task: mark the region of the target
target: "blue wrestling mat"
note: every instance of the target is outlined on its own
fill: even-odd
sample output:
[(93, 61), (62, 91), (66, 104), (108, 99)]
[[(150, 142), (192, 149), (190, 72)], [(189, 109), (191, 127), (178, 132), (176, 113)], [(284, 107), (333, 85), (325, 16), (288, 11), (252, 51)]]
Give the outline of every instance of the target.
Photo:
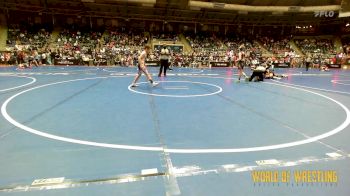
[(265, 80), (261, 82), (237, 82), (237, 70), (230, 68), (204, 69), (175, 68), (165, 77), (157, 78), (157, 68), (149, 68), (154, 80), (160, 83), (157, 87), (152, 87), (143, 75), (136, 88), (129, 86), (137, 72), (136, 68), (114, 67), (44, 67), (22, 70), (17, 70), (12, 66), (0, 69), (0, 99), (1, 105), (0, 132), (0, 195), (168, 195), (219, 196), (244, 195), (336, 195), (346, 196), (350, 194), (350, 145), (348, 141), (350, 137), (350, 71), (334, 70), (325, 73), (317, 70), (279, 69), (275, 72), (289, 76), (278, 80)]

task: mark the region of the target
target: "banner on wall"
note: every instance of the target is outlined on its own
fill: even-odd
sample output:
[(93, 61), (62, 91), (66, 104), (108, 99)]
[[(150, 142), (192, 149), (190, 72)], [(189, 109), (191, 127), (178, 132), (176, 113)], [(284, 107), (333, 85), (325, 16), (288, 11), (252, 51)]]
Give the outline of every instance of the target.
[(275, 68), (290, 68), (290, 63), (273, 63)]
[(54, 64), (60, 66), (67, 66), (67, 65), (69, 66), (78, 65), (78, 60), (72, 59), (55, 59)]
[[(183, 45), (169, 45), (167, 44), (166, 46), (169, 50), (170, 48), (170, 51), (174, 52), (179, 53), (183, 52)], [(156, 50), (160, 51), (163, 47), (163, 45), (155, 44), (154, 46), (154, 50)]]
[(210, 66), (213, 67), (229, 67), (230, 63), (229, 65), (229, 62), (210, 62)]
[(329, 68), (340, 69), (341, 68), (341, 64), (327, 64), (328, 69)]
[[(55, 59), (54, 61), (54, 65), (63, 66), (81, 66), (85, 64), (86, 64), (86, 63), (76, 59)], [(105, 59), (102, 59), (98, 60), (91, 64), (98, 66), (107, 66), (107, 60)]]

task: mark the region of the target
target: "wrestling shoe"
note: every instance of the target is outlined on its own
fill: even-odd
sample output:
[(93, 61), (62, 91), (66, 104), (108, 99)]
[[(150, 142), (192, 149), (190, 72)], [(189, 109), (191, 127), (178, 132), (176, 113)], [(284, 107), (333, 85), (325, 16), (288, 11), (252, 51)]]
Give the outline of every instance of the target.
[(152, 85), (152, 87), (155, 87), (160, 84), (156, 82), (153, 82)]

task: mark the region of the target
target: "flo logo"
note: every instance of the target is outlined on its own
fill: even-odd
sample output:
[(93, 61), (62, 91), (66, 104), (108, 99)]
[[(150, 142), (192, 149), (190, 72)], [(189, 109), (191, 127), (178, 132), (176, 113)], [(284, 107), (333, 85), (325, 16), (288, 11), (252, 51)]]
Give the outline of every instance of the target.
[(314, 13), (314, 17), (333, 17), (335, 14), (335, 12), (333, 11), (315, 11)]

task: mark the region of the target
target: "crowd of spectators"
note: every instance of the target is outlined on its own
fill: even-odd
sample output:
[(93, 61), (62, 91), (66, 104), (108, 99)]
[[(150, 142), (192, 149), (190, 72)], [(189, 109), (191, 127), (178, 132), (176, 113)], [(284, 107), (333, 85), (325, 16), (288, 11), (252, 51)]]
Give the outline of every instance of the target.
[(41, 48), (45, 47), (48, 42), (50, 41), (51, 37), (51, 30), (46, 27), (40, 25), (36, 25), (32, 24), (29, 25), (11, 24), (8, 29), (8, 37), (6, 41), (7, 46), (13, 48), (18, 47), (27, 48), (25, 49), (34, 48)]
[[(65, 47), (55, 47), (51, 48), (50, 43), (52, 36), (48, 29), (40, 28), (40, 25), (28, 27), (19, 25), (11, 25), (8, 30), (7, 49), (8, 51), (2, 53), (1, 64), (14, 64), (20, 66), (30, 67), (32, 65), (38, 66), (39, 65), (50, 65), (54, 64), (54, 59), (60, 57), (57, 55), (62, 55)], [(73, 53), (72, 48), (68, 48), (69, 43), (65, 39), (66, 53)], [(53, 41), (59, 45), (61, 40), (55, 40)]]
[(294, 41), (297, 46), (301, 49), (304, 54), (313, 53), (319, 53), (325, 55), (331, 54), (335, 54), (336, 52), (334, 45), (334, 43), (329, 39), (295, 39)]
[(350, 37), (344, 37), (346, 38), (342, 38), (342, 41), (341, 39), (343, 46), (342, 44), (343, 48), (342, 48), (344, 52), (347, 56), (350, 56)]
[(48, 49), (43, 49), (39, 50), (35, 49), (23, 49), (21, 50), (15, 49), (11, 51), (1, 52), (0, 53), (0, 64), (13, 65), (17, 65), (20, 67), (26, 67), (42, 65), (51, 65), (53, 64), (52, 60), (56, 57), (53, 56), (56, 54), (50, 51), (52, 50)]
[(61, 31), (58, 36), (56, 43), (53, 47), (56, 54), (54, 58), (62, 62), (66, 61), (64, 60), (69, 60), (74, 61), (74, 64), (89, 64), (90, 59), (93, 59), (93, 54), (96, 49), (101, 47), (103, 43), (102, 40), (102, 36), (105, 29), (97, 29), (91, 30), (87, 27), (79, 27), (75, 25), (66, 28)]
[(8, 28), (8, 34), (6, 42), (7, 52), (0, 52), (0, 64), (6, 64), (17, 65), (22, 66), (24, 63), (29, 64), (39, 65), (44, 64), (51, 64), (51, 52), (48, 46), (51, 40), (51, 31), (50, 26), (45, 25), (33, 24), (10, 24)]
[(175, 33), (153, 33), (151, 36), (152, 39), (166, 41), (173, 41), (171, 42), (175, 43), (179, 41), (179, 35)]
[(204, 51), (209, 50), (207, 51), (222, 49), (224, 48), (224, 44), (222, 43), (220, 39), (213, 34), (205, 33), (191, 34), (187, 33), (186, 38), (189, 43), (194, 51)]
[[(70, 61), (77, 65), (111, 65), (132, 66), (137, 64), (137, 57), (145, 44), (150, 43), (150, 39), (175, 42), (179, 41), (179, 35), (170, 33), (149, 34), (135, 30), (115, 29), (99, 29), (91, 30), (90, 28), (74, 27), (65, 28), (58, 35), (54, 43), (50, 43), (52, 35), (49, 29), (45, 29), (38, 26), (29, 31), (24, 27), (20, 25), (10, 25), (8, 32), (8, 36), (7, 45), (10, 51), (0, 52), (0, 64), (8, 64), (33, 66), (44, 65), (51, 65), (59, 63), (64, 64)], [(212, 62), (228, 62), (234, 66), (240, 47), (244, 48), (247, 65), (256, 65), (261, 61), (262, 52), (257, 40), (269, 51), (274, 54), (273, 62), (278, 63), (290, 63), (292, 67), (299, 67), (305, 63), (305, 59), (297, 56), (288, 43), (289, 38), (279, 38), (261, 37), (251, 38), (235, 36), (225, 36), (206, 33), (199, 33), (197, 34), (189, 33), (184, 35), (194, 52), (189, 53), (185, 53), (182, 49), (177, 51), (171, 50), (170, 60), (172, 65), (177, 66), (191, 66), (208, 65)], [(327, 39), (305, 39), (303, 40), (295, 40), (295, 42), (307, 56), (311, 58), (314, 64), (330, 63), (339, 62), (338, 58), (343, 58), (343, 56), (335, 55), (335, 50), (332, 41)], [(159, 51), (156, 48), (147, 60), (152, 61), (159, 61)], [(350, 54), (350, 41), (344, 43), (344, 50), (346, 54)], [(332, 60), (332, 54), (335, 60)]]
[(249, 55), (246, 56), (249, 56), (260, 57), (262, 53), (260, 47), (253, 39), (244, 37), (224, 37), (225, 38), (221, 38), (227, 47), (229, 52), (230, 52), (231, 56), (232, 54), (237, 55), (239, 51), (239, 48), (243, 46), (245, 48), (245, 52)]
[(195, 64), (196, 63), (202, 61), (226, 61), (228, 60), (226, 55), (227, 49), (224, 44), (220, 38), (213, 34), (205, 33), (200, 33), (198, 34), (188, 34), (187, 33), (186, 38), (193, 50), (193, 53), (189, 55), (189, 58), (193, 60)]
[(131, 66), (136, 64), (138, 52), (141, 51), (143, 46), (148, 42), (149, 38), (143, 32), (131, 31), (131, 30), (127, 32), (114, 29), (115, 30), (108, 30), (103, 38), (104, 39), (104, 43), (98, 52), (98, 54), (106, 58), (109, 63), (107, 64), (115, 64), (125, 66)]
[(290, 40), (286, 37), (280, 38), (278, 39), (265, 36), (263, 37), (259, 37), (258, 39), (263, 45), (267, 50), (275, 55), (280, 56), (285, 56), (283, 55), (287, 52), (289, 52), (293, 49), (291, 47), (288, 43)]
[(137, 55), (137, 51), (140, 51), (143, 45), (148, 42), (148, 37), (142, 33), (138, 33), (134, 31), (125, 31), (113, 29), (102, 31), (90, 31), (86, 32), (76, 31), (68, 31), (66, 30), (61, 33), (58, 39), (59, 47), (57, 51), (60, 59), (69, 59), (84, 65), (115, 65), (130, 66), (134, 64)]

